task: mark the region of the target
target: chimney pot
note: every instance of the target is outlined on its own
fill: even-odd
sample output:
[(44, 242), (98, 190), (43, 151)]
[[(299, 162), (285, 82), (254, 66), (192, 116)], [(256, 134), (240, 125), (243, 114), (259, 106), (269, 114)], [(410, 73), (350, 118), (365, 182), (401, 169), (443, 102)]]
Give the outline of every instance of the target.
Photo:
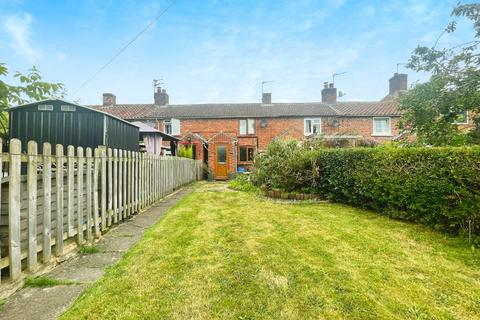
[(272, 94), (270, 93), (263, 93), (262, 96), (262, 104), (272, 104)]
[(103, 93), (103, 106), (112, 106), (116, 105), (116, 96), (114, 94), (110, 93)]
[(328, 88), (328, 82), (324, 82), (324, 88)]
[(334, 84), (332, 83), (330, 83), (329, 86), (329, 88), (334, 88)]

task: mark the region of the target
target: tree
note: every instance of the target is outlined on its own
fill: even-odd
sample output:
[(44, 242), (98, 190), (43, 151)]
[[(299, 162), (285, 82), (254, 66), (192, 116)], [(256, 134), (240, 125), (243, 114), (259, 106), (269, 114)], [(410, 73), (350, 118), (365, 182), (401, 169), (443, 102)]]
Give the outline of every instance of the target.
[[(432, 145), (456, 145), (472, 143), (480, 144), (480, 54), (479, 50), (480, 40), (480, 4), (459, 4), (453, 10), (451, 15), (455, 18), (465, 17), (473, 23), (475, 34), (472, 40), (449, 48), (437, 49), (437, 44), (443, 35), (456, 32), (457, 20), (452, 20), (437, 39), (433, 47), (418, 46), (414, 51), (406, 67), (418, 72), (430, 72), (431, 76), (428, 82), (416, 85), (400, 98), (400, 109), (404, 111), (404, 116), (400, 123), (400, 129), (407, 129), (416, 134), (420, 142)], [(463, 130), (459, 125), (466, 117), (467, 113), (473, 122), (474, 128), (468, 131)]]
[[(25, 74), (18, 72), (14, 73), (14, 78), (18, 79), (21, 85), (11, 85), (0, 79), (0, 136), (6, 138), (8, 131), (8, 110), (10, 106), (42, 100), (53, 96), (62, 97), (65, 95), (65, 88), (63, 84), (59, 83), (49, 83), (43, 81), (40, 71), (34, 66)], [(5, 63), (0, 63), (0, 76), (6, 77), (8, 74), (8, 69)]]

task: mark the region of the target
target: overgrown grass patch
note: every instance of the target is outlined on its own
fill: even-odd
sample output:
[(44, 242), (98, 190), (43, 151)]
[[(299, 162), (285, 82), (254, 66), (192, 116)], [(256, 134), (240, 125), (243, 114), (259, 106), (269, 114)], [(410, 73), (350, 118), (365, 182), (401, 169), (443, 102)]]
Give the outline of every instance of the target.
[(62, 280), (46, 277), (48, 276), (40, 276), (38, 277), (27, 277), (24, 282), (24, 287), (32, 287), (41, 288), (52, 287), (60, 285), (72, 285), (76, 284), (76, 282), (67, 280)]
[(99, 247), (92, 245), (82, 245), (78, 247), (78, 252), (83, 255), (85, 255), (97, 253), (101, 252), (101, 250)]
[(202, 183), (147, 232), (142, 240), (130, 250), (116, 266), (108, 269), (104, 277), (88, 289), (60, 319), (329, 319), (476, 319), (480, 313), (480, 253), (473, 251), (462, 240), (432, 231), (428, 228), (386, 218), (368, 211), (333, 203), (309, 203), (285, 204), (263, 199), (251, 193), (221, 191), (217, 184)]

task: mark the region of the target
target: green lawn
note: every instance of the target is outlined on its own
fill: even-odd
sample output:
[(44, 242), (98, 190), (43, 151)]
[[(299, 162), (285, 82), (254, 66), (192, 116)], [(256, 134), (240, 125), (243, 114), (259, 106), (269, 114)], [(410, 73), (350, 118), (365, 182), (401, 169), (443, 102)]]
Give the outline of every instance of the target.
[(167, 215), (147, 232), (146, 236), (96, 283), (63, 315), (62, 319), (471, 319), (480, 318), (480, 254), (471, 250), (466, 244), (422, 227), (392, 220), (369, 212), (338, 204), (322, 203), (295, 204), (274, 202), (248, 193), (225, 190), (225, 184), (201, 183), (196, 185), (194, 191), (173, 208)]

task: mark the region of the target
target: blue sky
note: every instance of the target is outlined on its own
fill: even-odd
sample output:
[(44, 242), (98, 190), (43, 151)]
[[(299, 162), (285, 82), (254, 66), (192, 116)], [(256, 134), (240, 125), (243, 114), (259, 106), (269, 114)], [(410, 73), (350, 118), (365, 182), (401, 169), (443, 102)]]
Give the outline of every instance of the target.
[[(153, 101), (152, 78), (163, 78), (172, 103), (237, 102), (260, 101), (262, 80), (274, 80), (264, 88), (272, 93), (273, 101), (319, 101), (323, 81), (330, 81), (334, 72), (349, 72), (335, 79), (338, 89), (348, 94), (341, 100), (379, 100), (388, 92), (388, 80), (396, 70), (396, 63), (407, 61), (412, 51), (418, 44), (431, 45), (450, 20), (451, 10), (458, 0), (400, 0), (396, 1), (312, 0), (180, 0), (149, 30), (83, 89), (77, 89), (155, 17), (171, 1), (106, 0), (42, 1), (0, 0), (0, 61), (6, 63), (11, 70), (25, 71), (32, 65), (38, 66), (47, 81), (64, 83), (69, 91), (68, 99), (87, 104), (101, 103), (102, 92), (116, 93), (118, 103), (149, 103)], [(441, 38), (440, 47), (460, 43), (473, 37), (470, 24), (463, 22), (456, 34)], [(427, 76), (399, 68), (409, 74), (409, 83), (425, 80)]]

